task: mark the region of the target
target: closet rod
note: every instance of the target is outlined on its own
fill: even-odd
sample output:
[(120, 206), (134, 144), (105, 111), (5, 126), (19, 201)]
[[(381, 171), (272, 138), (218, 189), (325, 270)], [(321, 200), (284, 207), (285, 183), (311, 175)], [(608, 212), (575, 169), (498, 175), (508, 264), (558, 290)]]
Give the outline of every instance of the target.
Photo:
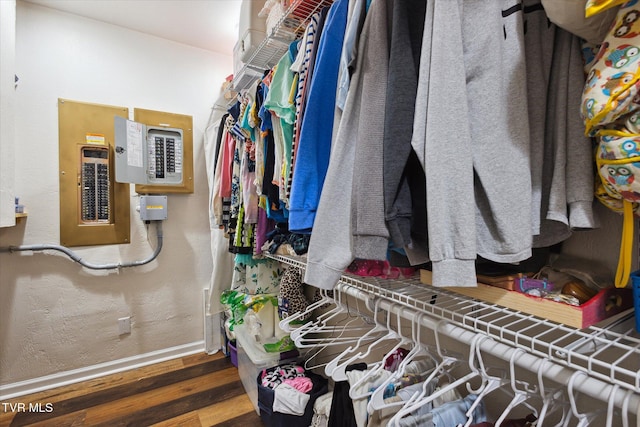
[[(421, 317), (421, 324), (456, 341), (470, 343), (479, 335), (486, 336), (479, 344), (482, 351), (501, 359), (506, 362), (510, 361), (513, 353), (520, 349), (498, 342), (484, 334), (478, 333), (456, 326), (445, 320), (429, 318), (427, 314)], [(576, 371), (565, 367), (549, 359), (542, 358), (527, 352), (525, 348), (515, 360), (515, 366), (536, 373), (541, 364), (545, 363), (543, 376), (565, 387), (569, 386), (569, 380)], [(574, 379), (573, 390), (604, 402), (608, 401), (614, 385), (590, 376), (586, 373)], [(395, 314), (399, 314), (404, 318), (411, 321), (415, 319), (418, 311), (390, 300), (382, 299), (379, 304), (378, 308)], [(339, 285), (341, 291), (351, 296), (368, 302), (372, 299), (371, 295), (348, 284), (340, 283)], [(640, 395), (633, 393), (628, 399), (627, 404), (630, 412), (637, 415), (640, 411)], [(615, 406), (621, 409), (628, 394), (627, 389), (617, 388), (613, 400)]]

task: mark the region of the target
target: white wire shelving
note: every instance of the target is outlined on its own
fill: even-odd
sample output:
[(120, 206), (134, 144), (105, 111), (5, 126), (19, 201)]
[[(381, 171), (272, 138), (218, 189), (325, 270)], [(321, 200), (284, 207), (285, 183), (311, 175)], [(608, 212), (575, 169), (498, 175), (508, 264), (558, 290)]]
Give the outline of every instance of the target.
[(231, 91), (239, 93), (247, 89), (260, 77), (265, 70), (273, 68), (287, 51), (291, 42), (301, 37), (304, 30), (310, 19), (315, 13), (332, 4), (334, 0), (293, 0), (281, 17), (274, 26), (271, 32), (264, 38), (234, 77), (229, 88), (219, 98), (216, 102), (217, 106), (226, 108), (236, 101), (235, 97), (226, 96), (227, 92)]
[[(406, 279), (385, 279), (344, 274), (339, 281), (357, 289), (370, 296), (397, 303), (469, 331), (483, 334), (496, 341), (578, 371), (583, 371), (589, 376), (640, 394), (640, 335), (635, 331), (632, 310), (628, 310), (600, 324), (583, 329), (574, 328), (525, 313), (464, 296), (451, 291), (422, 284), (417, 277)], [(306, 266), (305, 257), (267, 255), (285, 264), (304, 270)]]

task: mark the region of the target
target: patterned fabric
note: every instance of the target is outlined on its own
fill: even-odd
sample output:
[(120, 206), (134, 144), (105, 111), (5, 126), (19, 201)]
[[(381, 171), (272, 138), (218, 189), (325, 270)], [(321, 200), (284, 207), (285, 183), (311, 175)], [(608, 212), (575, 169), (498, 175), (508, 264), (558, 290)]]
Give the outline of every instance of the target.
[[(302, 312), (307, 308), (310, 303), (307, 299), (304, 293), (304, 285), (302, 279), (302, 275), (299, 269), (290, 266), (284, 273), (281, 278), (278, 299), (278, 311), (280, 319), (284, 319), (295, 313)], [(305, 317), (300, 320), (306, 321), (312, 313), (308, 313)]]
[(615, 122), (620, 118), (637, 110), (638, 104), (636, 99), (640, 86), (640, 8), (637, 4), (639, 0), (631, 0), (619, 9), (615, 23), (602, 44), (591, 66), (583, 92), (582, 105), (582, 115), (585, 121), (586, 130), (592, 136), (596, 135), (601, 127)]
[(229, 314), (229, 318), (227, 324), (229, 331), (233, 331), (235, 326), (245, 323), (245, 319), (249, 320), (248, 313), (256, 313), (263, 309), (268, 304), (275, 305), (275, 296), (266, 294), (255, 295), (251, 295), (234, 290), (225, 290), (220, 297), (220, 301), (226, 308)]
[[(614, 210), (621, 210), (619, 199), (623, 198), (636, 203), (640, 202), (640, 165), (635, 157), (640, 156), (640, 134), (611, 130), (613, 131), (601, 131), (600, 140), (597, 156), (598, 171), (604, 188), (607, 194), (602, 201)], [(610, 197), (616, 199), (617, 204), (610, 205)], [(634, 209), (637, 213), (638, 208), (637, 203)]]
[(267, 259), (263, 260), (253, 260), (253, 264), (236, 264), (234, 267), (231, 289), (251, 295), (260, 294), (277, 294), (279, 290), (279, 286), (282, 273), (279, 263), (273, 260)]
[[(636, 204), (640, 201), (640, 163), (635, 161), (640, 154), (640, 135), (638, 127), (640, 120), (640, 22), (640, 8), (637, 0), (632, 0), (620, 7), (615, 22), (597, 54), (592, 60), (583, 92), (582, 103), (582, 113), (587, 132), (598, 139), (598, 147), (596, 160), (600, 182), (595, 194), (602, 203), (613, 210), (620, 212), (623, 210), (623, 200)], [(637, 212), (637, 205), (632, 208)]]
[(288, 364), (286, 365), (278, 366), (274, 368), (264, 369), (261, 373), (261, 382), (262, 386), (274, 389), (286, 380), (291, 380), (296, 378), (305, 376), (305, 369), (301, 366), (293, 364)]
[(239, 213), (241, 202), (242, 204), (242, 194), (240, 190), (240, 173), (241, 169), (240, 154), (242, 151), (244, 145), (240, 139), (236, 139), (236, 143), (233, 158), (231, 189), (231, 218), (237, 218)]
[(231, 206), (231, 199), (229, 198), (222, 198), (222, 225), (224, 229), (226, 234), (228, 235), (229, 231), (229, 226), (231, 218), (230, 212)]
[(254, 236), (255, 224), (248, 224), (244, 219), (245, 212), (243, 204), (241, 205), (237, 220), (234, 238), (232, 239), (233, 245), (230, 250), (232, 253), (241, 254), (252, 254), (253, 252)]
[(306, 28), (304, 36), (299, 46), (296, 60), (290, 68), (298, 73), (297, 86), (297, 90), (295, 98), (295, 116), (290, 164), (290, 168), (286, 182), (285, 192), (287, 201), (290, 197), (290, 192), (294, 169), (299, 133), (299, 125), (301, 121), (303, 113), (303, 103), (308, 77), (310, 77), (309, 66), (314, 45), (320, 17), (319, 12), (312, 16)]

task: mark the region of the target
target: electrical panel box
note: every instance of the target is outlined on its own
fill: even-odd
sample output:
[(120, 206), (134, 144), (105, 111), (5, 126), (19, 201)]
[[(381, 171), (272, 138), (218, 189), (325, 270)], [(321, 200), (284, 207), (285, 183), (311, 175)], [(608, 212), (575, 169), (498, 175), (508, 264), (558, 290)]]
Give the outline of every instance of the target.
[(116, 173), (115, 177), (117, 182), (141, 184), (146, 185), (181, 185), (183, 178), (183, 133), (181, 129), (153, 127), (119, 117), (115, 117), (116, 153)]
[(144, 195), (140, 197), (140, 217), (142, 221), (157, 220), (167, 220), (167, 196), (153, 195)]
[(192, 118), (188, 116), (150, 110), (134, 109), (134, 121), (115, 116), (114, 126), (115, 138), (115, 182), (136, 183), (136, 192), (143, 194), (193, 193), (193, 151)]
[(65, 246), (82, 246), (112, 244), (125, 244), (130, 242), (130, 185), (115, 182), (113, 116), (127, 118), (129, 112), (128, 108), (79, 102), (65, 99), (58, 99), (59, 148), (60, 228), (60, 243)]

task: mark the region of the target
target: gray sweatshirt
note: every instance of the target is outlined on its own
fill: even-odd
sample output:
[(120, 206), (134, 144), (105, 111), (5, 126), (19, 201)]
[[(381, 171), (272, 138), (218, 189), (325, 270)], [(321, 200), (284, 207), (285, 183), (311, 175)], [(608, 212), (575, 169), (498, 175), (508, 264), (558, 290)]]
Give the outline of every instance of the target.
[[(380, 22), (380, 14), (386, 14), (387, 0), (373, 0), (366, 18), (358, 44), (356, 66), (352, 76), (344, 108), (336, 136), (333, 142), (328, 168), (316, 216), (307, 254), (307, 265), (304, 282), (320, 288), (332, 289), (346, 268), (354, 258), (354, 246), (353, 229), (354, 222), (352, 201), (354, 180), (354, 167), (356, 160), (356, 147), (363, 127), (358, 121), (366, 118), (367, 110), (361, 100), (367, 96), (364, 92), (377, 88), (366, 88), (365, 83), (375, 59), (380, 59), (379, 46), (371, 42), (377, 38), (378, 29), (374, 26)], [(378, 209), (383, 217), (382, 204)]]
[(412, 143), (424, 167), (426, 178), (429, 256), (433, 264), (433, 285), (438, 286), (476, 286), (475, 263), (476, 254), (495, 262), (514, 262), (523, 260), (531, 256), (531, 181), (529, 167), (529, 130), (528, 126), (522, 10), (517, 0), (434, 0), (428, 2), (421, 58)]
[[(560, 242), (568, 238), (574, 229), (587, 229), (596, 227), (593, 209), (594, 168), (592, 142), (584, 134), (584, 126), (579, 112), (584, 80), (580, 41), (577, 37), (553, 24), (549, 25), (544, 10), (527, 13), (528, 30), (525, 39), (527, 51), (531, 130), (532, 181), (539, 183), (534, 188), (534, 199), (539, 195), (539, 203), (533, 205), (533, 214), (537, 215), (539, 228), (534, 230), (534, 247), (546, 247)], [(533, 59), (531, 53), (542, 39), (545, 43), (541, 55)], [(534, 66), (540, 63), (549, 64), (546, 74), (539, 74)], [(541, 94), (537, 111), (531, 100), (537, 94)]]
[[(538, 232), (534, 234), (534, 247), (551, 246), (570, 237), (574, 229), (595, 228), (597, 224), (593, 212), (593, 192), (594, 184), (593, 153), (591, 141), (584, 134), (584, 127), (579, 111), (584, 79), (580, 41), (576, 36), (554, 25), (547, 26), (544, 12), (540, 12), (541, 28), (528, 27), (539, 33), (552, 33), (554, 42), (546, 48), (550, 50), (547, 54), (552, 65), (547, 79), (548, 87), (544, 91), (546, 98), (543, 103), (544, 109), (543, 115), (532, 120), (541, 131), (543, 137), (539, 140), (532, 139), (532, 153), (544, 153), (539, 163), (532, 160), (532, 172), (538, 170), (541, 176), (540, 185), (541, 202), (538, 206), (539, 211), (540, 225)], [(543, 87), (532, 87), (528, 92), (543, 92)], [(528, 22), (535, 23), (535, 17), (531, 16)]]
[(361, 37), (368, 37), (367, 49), (362, 52), (363, 60), (357, 72), (363, 75), (359, 85), (356, 89), (361, 95), (360, 103), (364, 108), (355, 123), (359, 127), (355, 153), (352, 202), (353, 245), (355, 258), (386, 260), (389, 235), (385, 221), (384, 204), (383, 159), (383, 141), (385, 129), (385, 109), (389, 59), (389, 42), (391, 21), (387, 18), (392, 14), (391, 9), (395, 1), (382, 1), (378, 0), (371, 5), (365, 21), (369, 24), (364, 28)]

